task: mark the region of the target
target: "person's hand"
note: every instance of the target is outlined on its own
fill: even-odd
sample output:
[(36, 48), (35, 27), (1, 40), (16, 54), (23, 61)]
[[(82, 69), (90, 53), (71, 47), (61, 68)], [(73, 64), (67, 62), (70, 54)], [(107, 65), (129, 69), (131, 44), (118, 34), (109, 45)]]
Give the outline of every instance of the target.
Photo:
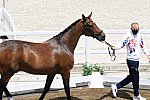
[(147, 57), (150, 64), (150, 55), (147, 56)]
[(115, 50), (115, 46), (111, 46), (111, 49), (114, 50)]

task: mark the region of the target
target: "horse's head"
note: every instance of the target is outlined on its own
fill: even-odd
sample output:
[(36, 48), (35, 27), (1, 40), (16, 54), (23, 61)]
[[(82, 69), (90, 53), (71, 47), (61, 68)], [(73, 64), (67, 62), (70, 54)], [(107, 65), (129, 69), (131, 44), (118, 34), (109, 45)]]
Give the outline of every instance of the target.
[(96, 23), (92, 21), (91, 17), (92, 15), (92, 11), (91, 14), (87, 17), (85, 17), (82, 13), (82, 17), (83, 27), (82, 33), (86, 35), (84, 36), (90, 36), (94, 38), (95, 38), (100, 41), (104, 41), (105, 39), (105, 32), (104, 34), (103, 30), (100, 29), (96, 24)]

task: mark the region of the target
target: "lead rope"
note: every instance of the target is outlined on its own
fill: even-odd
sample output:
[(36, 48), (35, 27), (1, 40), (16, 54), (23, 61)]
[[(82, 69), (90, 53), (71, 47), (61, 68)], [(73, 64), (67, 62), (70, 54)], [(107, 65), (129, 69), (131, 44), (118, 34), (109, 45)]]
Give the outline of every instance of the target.
[[(100, 41), (102, 40), (101, 37), (100, 37), (96, 35), (92, 37), (95, 38), (101, 42), (107, 44), (108, 46), (108, 51), (111, 58), (111, 61), (115, 61), (116, 57), (115, 52), (116, 51), (111, 49), (112, 47), (112, 45), (105, 41)], [(111, 53), (111, 51), (112, 51), (112, 52)]]
[(106, 41), (102, 41), (102, 43), (104, 43), (108, 45), (108, 51), (111, 58), (111, 61), (115, 61), (116, 57), (115, 52), (116, 51), (111, 49), (112, 45), (111, 45), (107, 42)]

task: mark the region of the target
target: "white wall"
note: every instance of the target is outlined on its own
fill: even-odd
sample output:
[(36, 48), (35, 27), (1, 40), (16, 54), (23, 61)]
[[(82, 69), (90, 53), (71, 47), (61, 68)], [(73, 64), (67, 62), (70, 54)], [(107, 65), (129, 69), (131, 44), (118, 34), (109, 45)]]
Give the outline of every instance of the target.
[[(142, 29), (149, 29), (150, 27), (150, 16), (150, 12), (149, 14), (150, 8), (150, 0), (99, 0), (6, 0), (6, 8), (15, 21), (16, 29), (16, 30), (21, 31), (62, 31), (68, 26), (76, 20), (80, 18), (83, 13), (87, 16), (89, 15), (92, 10), (93, 13), (92, 19), (103, 29), (110, 30), (108, 29), (114, 30), (129, 29), (130, 27), (130, 23), (136, 21), (140, 24)], [(2, 0), (0, 2), (2, 6)]]

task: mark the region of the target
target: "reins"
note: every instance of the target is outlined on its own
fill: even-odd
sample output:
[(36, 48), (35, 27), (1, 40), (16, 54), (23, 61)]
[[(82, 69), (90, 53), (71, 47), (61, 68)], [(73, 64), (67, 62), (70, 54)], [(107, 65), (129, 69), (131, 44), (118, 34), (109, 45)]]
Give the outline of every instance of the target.
[[(112, 47), (113, 46), (106, 41), (102, 41), (100, 42), (104, 43), (108, 45), (108, 51), (111, 58), (111, 61), (115, 61), (116, 57), (115, 52), (116, 51), (111, 49)], [(111, 50), (112, 50), (112, 51), (111, 52)]]

